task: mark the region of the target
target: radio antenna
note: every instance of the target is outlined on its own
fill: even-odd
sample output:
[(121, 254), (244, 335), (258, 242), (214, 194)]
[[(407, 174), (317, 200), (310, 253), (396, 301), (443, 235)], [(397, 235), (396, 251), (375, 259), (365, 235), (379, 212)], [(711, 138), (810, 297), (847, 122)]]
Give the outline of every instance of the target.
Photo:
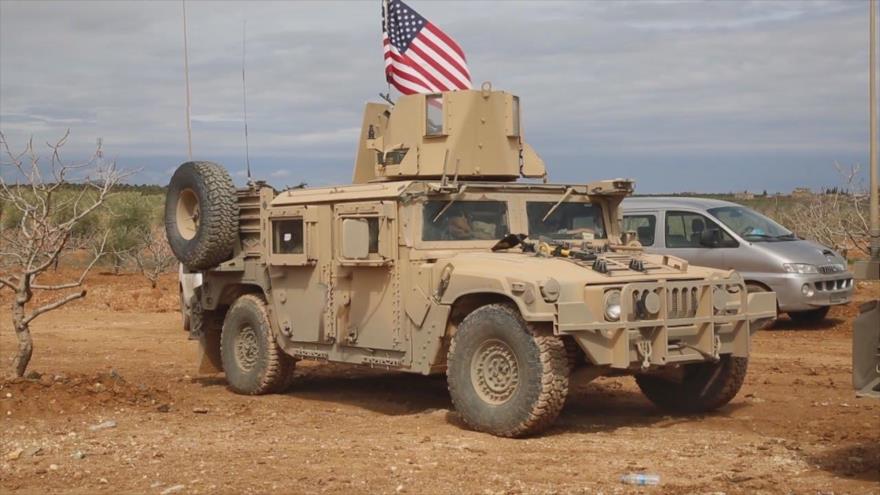
[(244, 133), (245, 140), (246, 162), (246, 166), (248, 182), (249, 185), (253, 184), (249, 159), (249, 142), (248, 135), (247, 112), (246, 81), (245, 74), (246, 52), (246, 20), (243, 20), (242, 39), (242, 78), (243, 100)]
[(192, 144), (191, 121), (191, 99), (188, 62), (188, 45), (187, 32), (186, 9), (185, 0), (182, 0), (183, 20), (184, 61), (185, 67), (186, 104), (185, 106), (186, 128), (187, 132), (188, 154), (189, 161), (192, 161)]

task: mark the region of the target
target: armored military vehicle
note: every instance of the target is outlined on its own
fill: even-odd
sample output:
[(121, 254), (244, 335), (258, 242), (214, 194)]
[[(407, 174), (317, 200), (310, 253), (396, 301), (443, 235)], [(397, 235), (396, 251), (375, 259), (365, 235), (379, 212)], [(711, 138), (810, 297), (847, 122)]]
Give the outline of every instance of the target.
[(203, 281), (193, 295), (191, 333), (200, 342), (203, 370), (224, 371), (230, 389), (241, 394), (279, 393), (289, 385), (297, 360), (310, 359), (425, 374), (446, 374), (453, 405), (470, 427), (497, 435), (515, 437), (537, 433), (552, 423), (564, 405), (570, 380), (586, 380), (605, 375), (634, 375), (642, 392), (660, 407), (683, 412), (709, 411), (730, 402), (744, 381), (753, 322), (777, 315), (774, 293), (749, 294), (736, 272), (695, 267), (676, 257), (644, 254), (632, 233), (621, 232), (620, 201), (634, 189), (632, 180), (619, 179), (580, 184), (548, 184), (543, 161), (524, 140), (518, 97), (484, 85), (483, 89), (401, 97), (393, 104), (367, 103), (351, 185), (278, 191), (259, 182), (238, 190), (223, 167), (209, 162), (186, 162), (178, 168), (170, 182), (165, 218), (169, 243), (188, 272), (201, 274)]

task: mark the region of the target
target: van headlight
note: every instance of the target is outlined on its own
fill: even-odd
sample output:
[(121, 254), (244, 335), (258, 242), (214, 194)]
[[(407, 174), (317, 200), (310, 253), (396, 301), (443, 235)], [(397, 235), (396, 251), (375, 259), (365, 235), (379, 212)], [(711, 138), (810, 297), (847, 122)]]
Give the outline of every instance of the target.
[(789, 273), (808, 274), (814, 274), (818, 273), (818, 269), (815, 265), (802, 263), (784, 263), (783, 266), (784, 270)]
[(622, 312), (621, 303), (621, 292), (618, 290), (610, 290), (605, 293), (604, 298), (604, 314), (607, 321), (619, 321)]

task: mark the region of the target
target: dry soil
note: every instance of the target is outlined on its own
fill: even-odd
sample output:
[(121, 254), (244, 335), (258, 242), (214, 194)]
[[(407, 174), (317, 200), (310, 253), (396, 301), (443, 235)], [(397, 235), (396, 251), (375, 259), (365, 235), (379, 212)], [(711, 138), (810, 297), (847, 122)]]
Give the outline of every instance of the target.
[[(149, 493), (482, 493), (880, 493), (880, 401), (856, 398), (850, 384), (851, 326), (858, 303), (834, 309), (825, 323), (806, 329), (786, 320), (756, 336), (746, 385), (732, 403), (716, 413), (692, 416), (665, 415), (642, 397), (630, 378), (603, 379), (587, 384), (575, 384), (557, 424), (541, 436), (521, 440), (502, 439), (466, 430), (454, 412), (442, 378), (304, 362), (300, 362), (294, 387), (284, 395), (241, 397), (226, 390), (222, 376), (201, 376), (196, 373), (196, 346), (181, 329), (175, 279), (171, 275), (153, 290), (138, 276), (98, 274), (89, 279), (89, 298), (36, 320), (33, 332), (36, 346), (31, 379), (0, 382), (0, 490), (4, 493)], [(0, 295), (0, 346), (5, 367), (14, 347), (7, 291)], [(659, 474), (659, 487), (637, 487), (621, 484), (620, 476), (629, 473)], [(878, 287), (862, 284), (856, 300), (877, 297)]]

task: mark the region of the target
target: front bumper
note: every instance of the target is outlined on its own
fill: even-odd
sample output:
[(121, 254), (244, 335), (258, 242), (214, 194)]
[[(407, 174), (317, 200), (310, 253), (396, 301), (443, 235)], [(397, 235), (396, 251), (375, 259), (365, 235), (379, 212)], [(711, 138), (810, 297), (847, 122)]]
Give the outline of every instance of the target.
[[(695, 281), (633, 283), (613, 288), (606, 287), (588, 288), (587, 302), (558, 302), (555, 326), (556, 334), (574, 336), (592, 364), (620, 369), (637, 368), (644, 370), (653, 366), (717, 360), (722, 353), (746, 358), (749, 354), (752, 323), (777, 316), (775, 294), (769, 292), (748, 294), (741, 282), (726, 280)], [(597, 294), (589, 291), (621, 290), (621, 321), (606, 322), (602, 309), (588, 303), (597, 299)], [(660, 311), (655, 315), (645, 315), (639, 308), (639, 298), (646, 291), (655, 292), (660, 298)], [(724, 309), (718, 310), (713, 300), (714, 290), (725, 290), (734, 286), (736, 291)]]
[[(784, 312), (793, 311), (804, 311), (816, 309), (826, 306), (850, 303), (854, 289), (854, 282), (852, 274), (847, 272), (833, 274), (771, 274), (755, 279), (766, 284), (776, 293), (780, 311)], [(809, 296), (805, 295), (802, 290), (805, 284), (812, 290), (813, 294)]]

